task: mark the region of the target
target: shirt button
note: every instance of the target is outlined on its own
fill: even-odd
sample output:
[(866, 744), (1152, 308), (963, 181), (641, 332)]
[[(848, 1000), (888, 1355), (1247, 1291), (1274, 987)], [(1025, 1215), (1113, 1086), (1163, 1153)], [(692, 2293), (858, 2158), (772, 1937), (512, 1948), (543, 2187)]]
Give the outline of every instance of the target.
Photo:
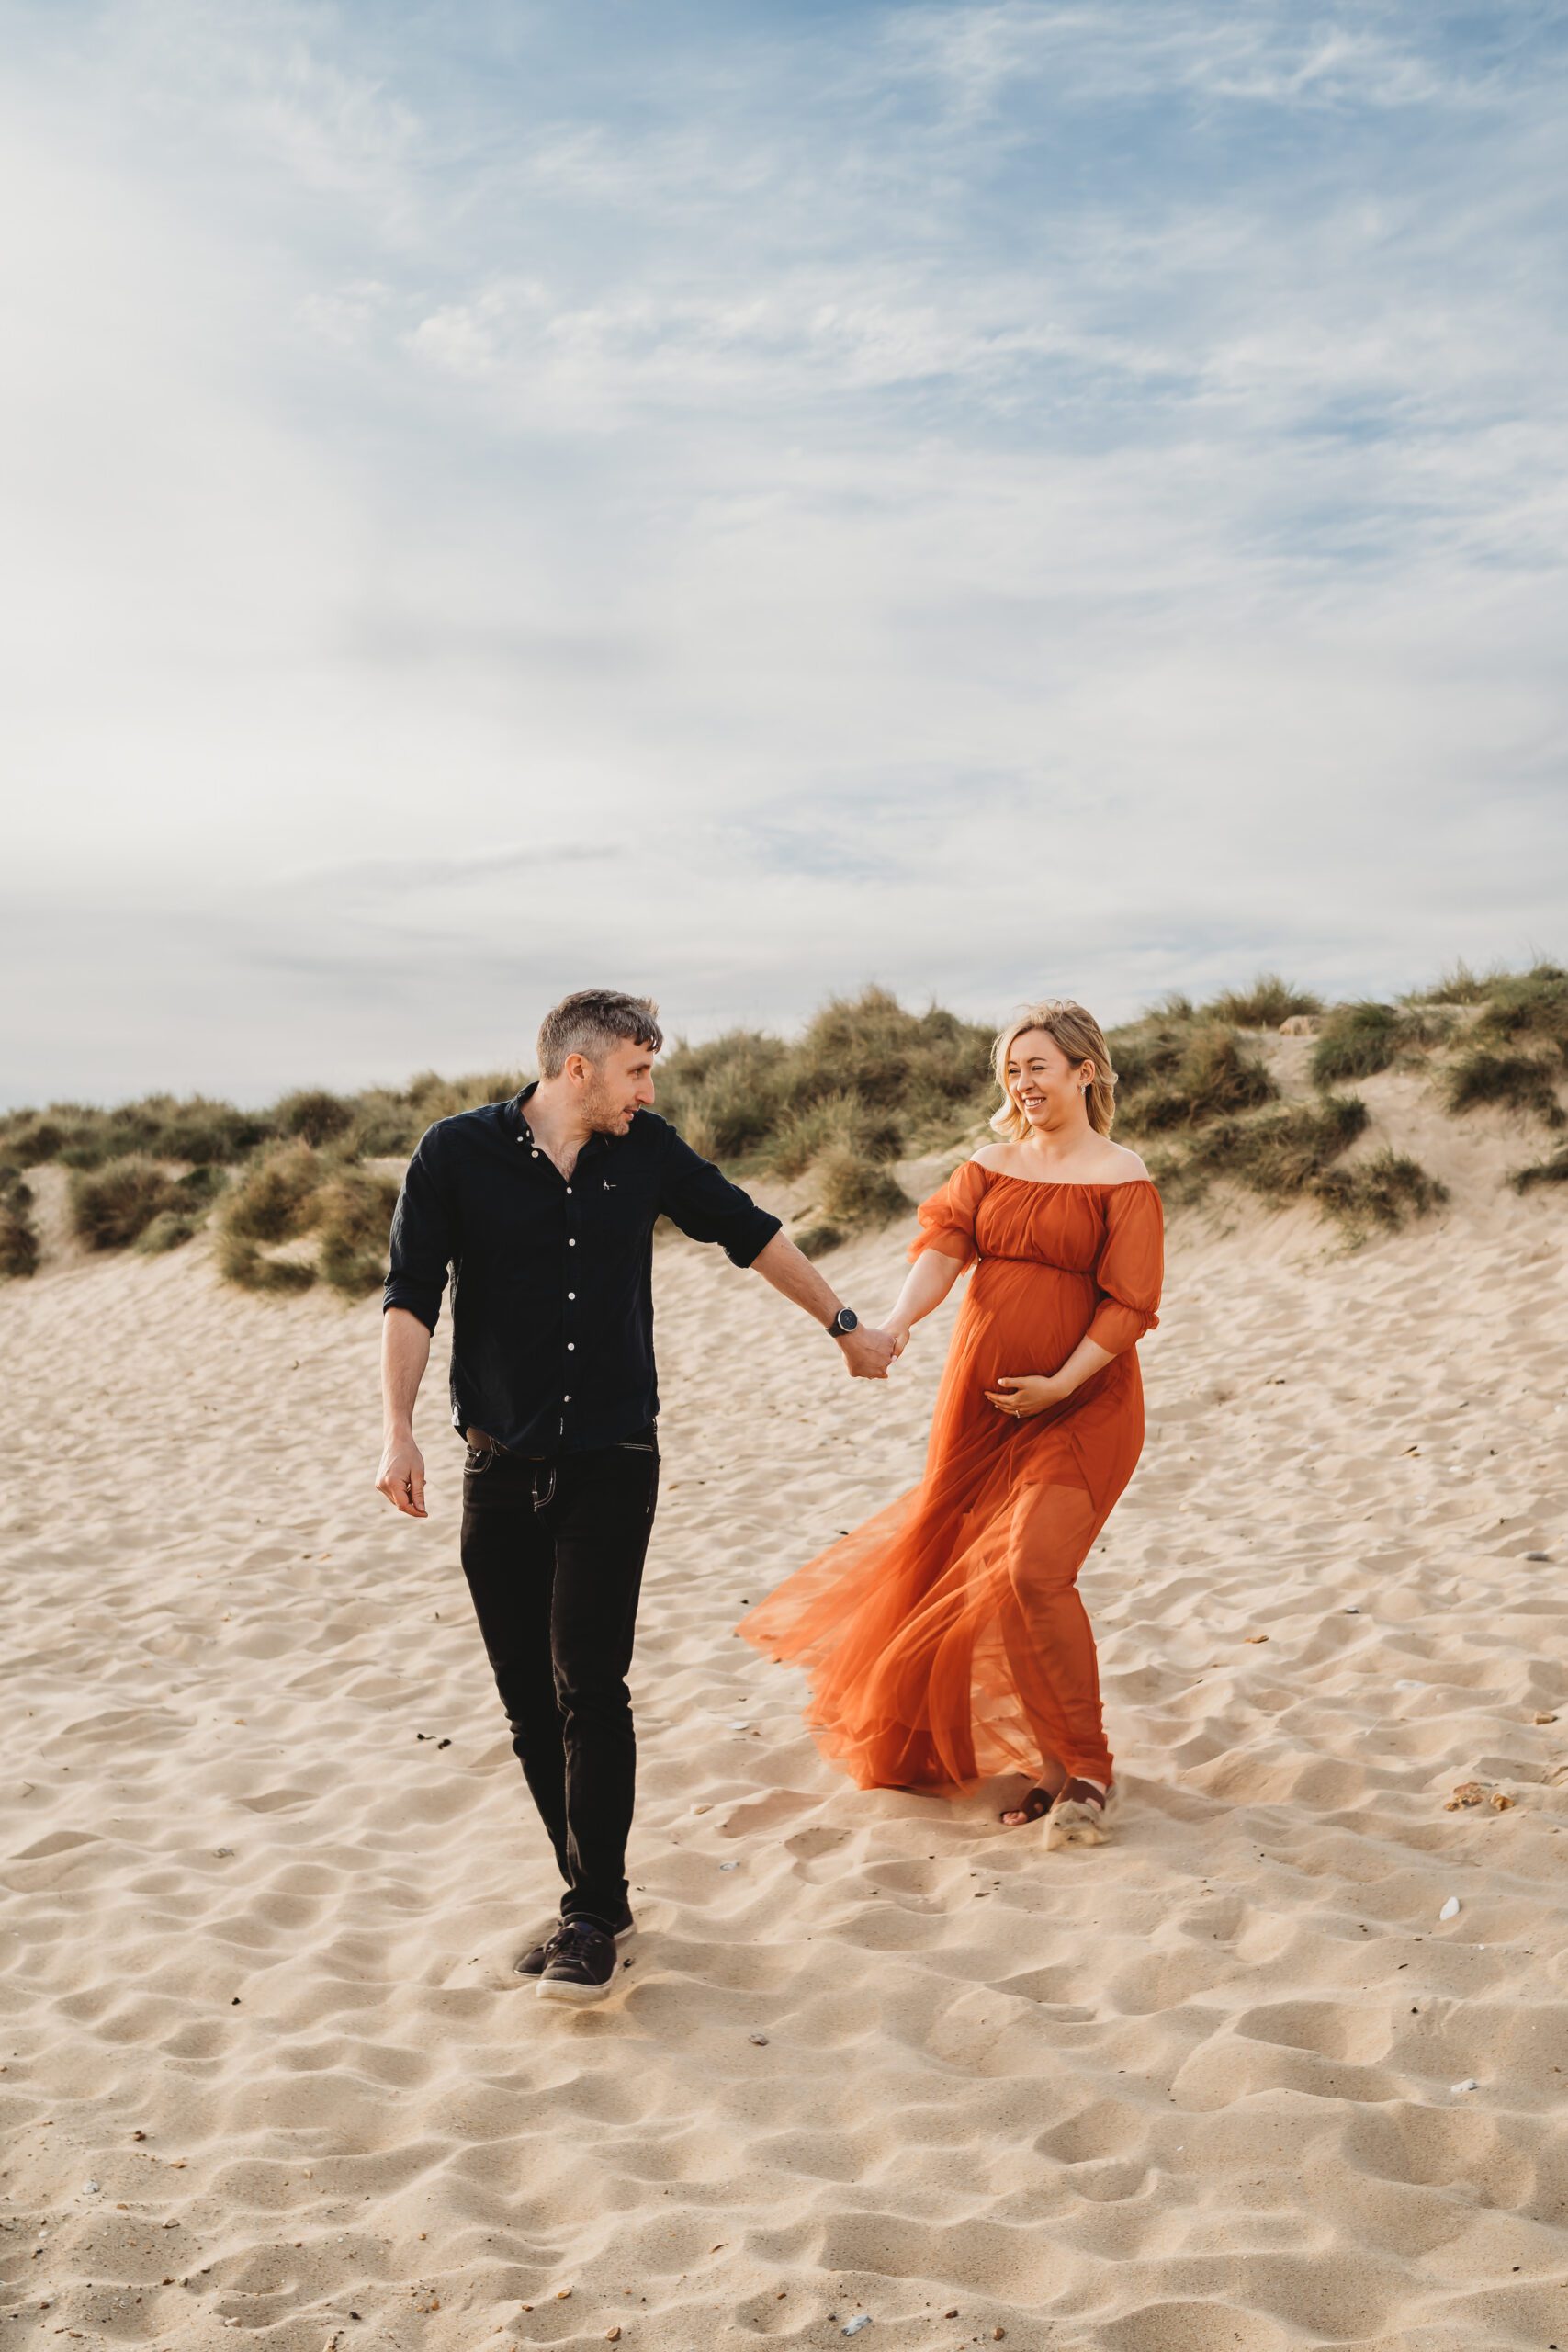
[(531, 1157), (536, 1159), (540, 1155), (536, 1148), (531, 1151)]
[(573, 1247), (577, 1246), (575, 1238), (569, 1236), (568, 1247)]
[(569, 1301), (575, 1301), (575, 1292), (569, 1292), (568, 1295)]
[(570, 1404), (572, 1400), (570, 1394), (563, 1395), (563, 1403)]
[(567, 1342), (568, 1351), (574, 1351), (575, 1343)]

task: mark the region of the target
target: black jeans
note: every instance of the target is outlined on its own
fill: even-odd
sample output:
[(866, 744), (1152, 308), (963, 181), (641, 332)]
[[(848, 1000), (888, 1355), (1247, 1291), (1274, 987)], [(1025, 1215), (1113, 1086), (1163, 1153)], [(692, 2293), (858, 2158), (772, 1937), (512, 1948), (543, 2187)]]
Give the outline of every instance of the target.
[(513, 1454), (468, 1452), (464, 1476), (461, 1561), (524, 1776), (552, 1843), (566, 1888), (560, 1913), (614, 1926), (626, 1908), (626, 1851), (635, 1797), (635, 1735), (626, 1684), (643, 1566), (657, 1500), (660, 1458), (652, 1427), (630, 1442), (537, 1462)]

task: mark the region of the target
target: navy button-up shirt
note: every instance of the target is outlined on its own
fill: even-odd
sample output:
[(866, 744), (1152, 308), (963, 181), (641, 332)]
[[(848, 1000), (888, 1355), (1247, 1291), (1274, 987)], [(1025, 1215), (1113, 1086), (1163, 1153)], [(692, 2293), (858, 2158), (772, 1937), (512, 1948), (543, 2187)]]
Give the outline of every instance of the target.
[(525, 1113), (536, 1081), (512, 1100), (441, 1119), (426, 1131), (412, 1157), (393, 1219), (383, 1306), (407, 1308), (434, 1333), (449, 1270), (452, 1283), (451, 1419), (459, 1431), (477, 1425), (507, 1449), (543, 1455), (610, 1445), (644, 1429), (659, 1410), (652, 1340), (651, 1255), (654, 1223), (662, 1213), (694, 1240), (721, 1243), (735, 1264), (749, 1267), (781, 1226), (651, 1111), (638, 1111), (625, 1136), (593, 1136), (583, 1145), (570, 1181), (535, 1141)]

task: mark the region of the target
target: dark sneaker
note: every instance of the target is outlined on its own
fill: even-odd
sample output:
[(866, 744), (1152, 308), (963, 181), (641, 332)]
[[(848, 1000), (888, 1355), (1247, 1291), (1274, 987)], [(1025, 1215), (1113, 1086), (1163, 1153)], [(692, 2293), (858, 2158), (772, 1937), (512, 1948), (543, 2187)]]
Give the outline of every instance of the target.
[(537, 1985), (538, 1999), (578, 2007), (603, 1999), (612, 1988), (617, 1969), (615, 1936), (586, 1918), (566, 1920), (551, 1941), (553, 1949)]
[[(559, 1942), (562, 1928), (558, 1925), (545, 1940), (529, 1949), (514, 1964), (513, 1973), (529, 1977), (542, 1976)], [(628, 1908), (613, 1931), (617, 1941), (630, 1934), (635, 1923)]]

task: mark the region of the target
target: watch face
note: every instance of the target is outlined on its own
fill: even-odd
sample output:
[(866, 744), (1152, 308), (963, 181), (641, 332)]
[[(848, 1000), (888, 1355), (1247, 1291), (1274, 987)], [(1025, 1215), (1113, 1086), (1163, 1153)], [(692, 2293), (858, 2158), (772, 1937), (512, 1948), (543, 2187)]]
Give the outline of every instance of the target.
[(835, 1318), (834, 1328), (837, 1334), (841, 1336), (858, 1328), (859, 1318), (852, 1310), (846, 1307), (840, 1309)]

